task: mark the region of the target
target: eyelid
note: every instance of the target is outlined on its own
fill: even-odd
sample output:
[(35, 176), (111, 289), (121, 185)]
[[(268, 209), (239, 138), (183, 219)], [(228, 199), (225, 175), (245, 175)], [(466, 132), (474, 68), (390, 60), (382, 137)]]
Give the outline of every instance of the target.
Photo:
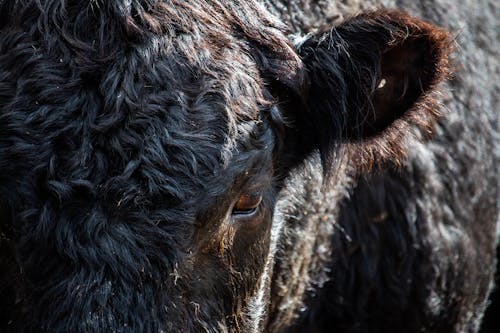
[(262, 201), (262, 192), (258, 191), (257, 192), (245, 193), (238, 196), (238, 200), (234, 204), (232, 212), (233, 215), (251, 215), (257, 210), (260, 205)]

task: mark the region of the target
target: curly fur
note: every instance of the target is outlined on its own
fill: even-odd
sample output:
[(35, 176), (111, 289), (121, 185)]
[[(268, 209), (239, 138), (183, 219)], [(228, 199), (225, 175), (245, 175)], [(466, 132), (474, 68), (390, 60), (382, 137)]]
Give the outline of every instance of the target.
[[(349, 1), (226, 1), (134, 0), (130, 1), (19, 0), (0, 3), (0, 331), (29, 332), (353, 332), (477, 332), (492, 280), (498, 203), (498, 155), (494, 105), (498, 86), (482, 90), (483, 102), (467, 97), (484, 88), (483, 67), (476, 74), (472, 59), (493, 68), (493, 48), (474, 52), (467, 42), (458, 57), (465, 68), (447, 85), (451, 39), (446, 31), (398, 10), (372, 10), (351, 18), (352, 10), (371, 8), (371, 2)], [(232, 209), (239, 194), (262, 193), (262, 204), (251, 214), (238, 214)], [(437, 17), (414, 4), (406, 9), (443, 25), (448, 21), (440, 1), (433, 2)], [(393, 75), (396, 80), (379, 89), (380, 81)], [(306, 35), (294, 46), (292, 33)], [(466, 41), (478, 45), (466, 30)], [(377, 172), (369, 171), (376, 164), (384, 168)]]
[[(13, 249), (2, 257), (2, 330), (79, 332), (96, 331), (217, 331), (229, 321), (238, 322), (236, 309), (243, 303), (263, 265), (259, 256), (249, 257), (238, 264), (256, 272), (250, 276), (232, 274), (230, 269), (238, 270), (223, 253), (205, 257), (191, 254), (219, 248), (201, 230), (210, 226), (208, 215), (209, 202), (227, 203), (225, 193), (235, 191), (234, 179), (247, 170), (256, 170), (269, 164), (274, 144), (273, 132), (282, 126), (272, 107), (272, 100), (260, 72), (272, 78), (292, 75), (298, 59), (274, 18), (256, 4), (228, 2), (210, 5), (203, 1), (162, 3), (155, 1), (112, 2), (48, 1), (3, 2), (0, 11), (2, 30), (0, 48), (0, 123), (0, 200), (6, 211), (2, 216), (2, 248)], [(210, 264), (224, 268), (217, 280), (205, 281)], [(265, 242), (251, 245), (260, 254)], [(220, 301), (205, 294), (220, 295)]]

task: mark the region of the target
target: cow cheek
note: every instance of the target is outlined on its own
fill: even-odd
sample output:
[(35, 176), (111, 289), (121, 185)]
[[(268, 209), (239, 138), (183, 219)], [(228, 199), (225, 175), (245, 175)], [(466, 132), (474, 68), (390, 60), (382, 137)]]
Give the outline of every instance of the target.
[(250, 294), (254, 292), (258, 286), (259, 280), (265, 268), (270, 246), (271, 238), (272, 210), (265, 210), (260, 217), (261, 221), (251, 222), (257, 224), (248, 228), (239, 228), (234, 237), (234, 242), (233, 246), (234, 250), (233, 256), (235, 257), (234, 264), (234, 269), (239, 272), (243, 276), (245, 291)]

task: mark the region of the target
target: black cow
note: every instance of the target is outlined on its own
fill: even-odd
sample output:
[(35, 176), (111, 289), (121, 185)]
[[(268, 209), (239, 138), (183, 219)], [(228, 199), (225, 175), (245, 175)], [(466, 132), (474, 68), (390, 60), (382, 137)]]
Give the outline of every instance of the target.
[[(494, 170), (494, 117), (486, 110), (463, 119), (440, 118), (447, 90), (442, 81), (450, 75), (453, 40), (447, 31), (397, 10), (367, 11), (329, 26), (317, 25), (307, 35), (282, 13), (292, 2), (148, 0), (82, 1), (72, 0), (0, 1), (0, 330), (18, 332), (422, 332), (476, 332), (492, 280), (498, 195), (495, 172), (485, 173), (473, 183), (464, 177), (478, 176), (477, 170)], [(479, 144), (461, 139), (460, 134), (474, 132)]]

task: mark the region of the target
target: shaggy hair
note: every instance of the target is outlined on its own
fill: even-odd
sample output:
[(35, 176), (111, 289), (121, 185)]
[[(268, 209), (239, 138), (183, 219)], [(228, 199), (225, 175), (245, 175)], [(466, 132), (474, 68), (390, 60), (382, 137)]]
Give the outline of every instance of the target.
[[(0, 326), (2, 332), (333, 332), (446, 332), (477, 331), (492, 279), (498, 194), (497, 154), (489, 154), (497, 137), (491, 99), (478, 112), (464, 112), (469, 106), (441, 83), (448, 77), (452, 40), (447, 31), (397, 10), (371, 10), (350, 18), (347, 5), (316, 1), (235, 1), (125, 0), (109, 1), (17, 0), (0, 2)], [(458, 76), (450, 83), (462, 93), (474, 84)], [(451, 114), (441, 119), (441, 104), (446, 104)]]
[[(268, 180), (258, 172), (265, 167), (271, 170), (274, 135), (283, 125), (265, 82), (278, 77), (283, 86), (296, 71), (300, 61), (279, 29), (279, 23), (260, 6), (245, 2), (208, 3), (204, 1), (186, 2), (132, 1), (94, 2), (46, 0), (1, 2), (0, 70), (2, 77), (0, 88), (1, 145), (0, 150), (0, 201), (5, 210), (2, 216), (2, 245), (11, 256), (2, 254), (2, 325), (7, 330), (78, 332), (117, 331), (183, 332), (216, 331), (238, 320), (239, 310), (263, 268), (265, 240), (251, 245), (259, 255), (231, 264), (233, 253), (226, 256), (217, 244), (219, 236), (209, 233), (212, 239), (206, 239), (205, 232), (220, 215), (212, 207), (228, 204), (227, 194), (233, 193), (248, 180), (241, 176), (251, 170), (255, 185)], [(222, 270), (212, 282), (204, 280), (210, 269)], [(231, 270), (242, 271), (238, 264), (255, 272), (236, 275)], [(200, 253), (219, 251), (211, 257)]]

